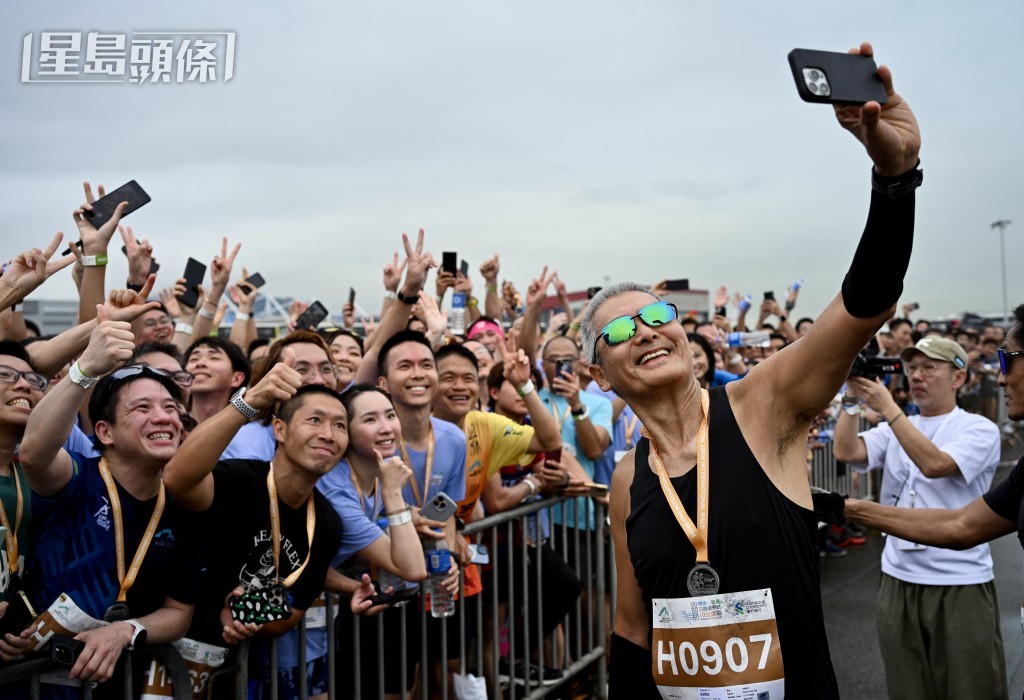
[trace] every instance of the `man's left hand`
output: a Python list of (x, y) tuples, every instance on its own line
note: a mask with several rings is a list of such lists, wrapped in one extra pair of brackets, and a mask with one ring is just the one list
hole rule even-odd
[(74, 637), (85, 644), (79, 657), (69, 673), (69, 677), (87, 681), (104, 682), (112, 676), (117, 662), (122, 652), (131, 641), (133, 630), (131, 625), (119, 622), (83, 632)]

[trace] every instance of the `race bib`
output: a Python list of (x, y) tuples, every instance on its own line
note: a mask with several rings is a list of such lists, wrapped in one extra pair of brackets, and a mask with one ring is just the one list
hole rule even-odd
[[(321, 593), (304, 613), (305, 625), (307, 629), (320, 628), (325, 628), (327, 624), (327, 612), (325, 594)], [(335, 605), (334, 610), (336, 615), (337, 609)]]
[[(226, 660), (229, 649), (195, 641), (187, 638), (183, 638), (171, 644), (181, 655), (190, 676), (192, 687), (192, 698), (199, 700), (205, 696), (210, 677)], [(173, 685), (162, 664), (154, 658), (150, 663), (143, 680), (143, 687), (140, 700), (160, 700), (173, 697)]]
[(75, 602), (67, 594), (62, 593), (49, 608), (38, 616), (34, 622), (36, 630), (32, 637), (34, 643), (33, 651), (40, 651), (54, 634), (73, 637), (82, 632), (107, 625), (104, 621), (93, 618), (79, 608)]
[(753, 590), (689, 598), (653, 599), (652, 670), (654, 679), (663, 698), (691, 700), (778, 700), (784, 697), (784, 670), (771, 589)]

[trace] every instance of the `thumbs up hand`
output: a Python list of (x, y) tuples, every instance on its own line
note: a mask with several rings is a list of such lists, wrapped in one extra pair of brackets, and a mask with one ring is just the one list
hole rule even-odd
[(294, 395), (302, 384), (302, 377), (295, 368), (295, 356), (293, 350), (286, 346), (281, 352), (281, 361), (275, 364), (260, 381), (245, 394), (245, 401), (254, 408), (261, 410), (274, 404), (286, 401)]
[(135, 348), (133, 335), (130, 324), (126, 321), (112, 320), (107, 305), (97, 304), (96, 326), (91, 334), (89, 343), (78, 362), (81, 371), (91, 377), (100, 377), (112, 371), (129, 360)]

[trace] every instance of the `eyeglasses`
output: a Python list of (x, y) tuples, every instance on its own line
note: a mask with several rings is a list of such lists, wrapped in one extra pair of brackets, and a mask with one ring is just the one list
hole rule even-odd
[(173, 325), (172, 321), (167, 315), (154, 319), (148, 319), (142, 323), (144, 328), (151, 329), (160, 326)]
[(1024, 351), (1016, 351), (1008, 352), (1000, 348), (997, 353), (1001, 374), (1008, 375), (1010, 370), (1011, 360), (1017, 357), (1024, 356)]
[[(625, 315), (614, 319), (602, 328), (599, 336), (610, 346), (620, 344), (629, 340), (635, 335), (637, 328), (635, 319), (639, 318), (646, 326), (654, 328), (665, 324), (677, 319), (677, 310), (674, 304), (663, 301), (656, 301), (641, 308), (636, 315)], [(597, 362), (597, 350), (595, 346), (593, 362)]]
[(24, 378), (29, 385), (40, 391), (44, 391), (48, 385), (48, 379), (42, 375), (31, 371), (20, 371), (14, 368), (0, 364), (0, 382), (14, 384), (18, 382), (20, 378)]
[(194, 375), (187, 371), (181, 370), (183, 371), (168, 372), (168, 374), (180, 387), (187, 388), (191, 386), (194, 380)]
[(925, 376), (930, 376), (934, 375), (940, 365), (933, 362), (926, 362), (919, 364), (904, 364), (904, 373), (909, 377), (919, 371)]

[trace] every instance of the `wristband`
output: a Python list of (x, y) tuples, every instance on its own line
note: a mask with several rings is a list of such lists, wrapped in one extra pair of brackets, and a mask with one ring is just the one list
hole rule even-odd
[(411, 508), (407, 505), (404, 509), (391, 513), (386, 514), (389, 527), (397, 527), (412, 522)]
[(730, 360), (730, 364), (736, 365), (740, 365), (744, 363), (743, 357), (737, 354), (732, 356)]
[(470, 297), (467, 302), (467, 307), (470, 308), (474, 308), (474, 307), (478, 306), (478, 300), (474, 297)]
[(887, 422), (891, 429), (893, 424), (905, 415), (902, 410), (890, 420), (887, 419)]
[(384, 295), (384, 299), (393, 301), (397, 300), (397, 296), (396, 292), (392, 291), (385, 291)]
[(183, 322), (177, 322), (175, 326), (175, 332), (180, 332), (189, 335), (193, 335), (193, 326), (187, 323)]
[(788, 312), (792, 312), (795, 307), (795, 302), (790, 301), (786, 301), (785, 304), (785, 310)]
[(241, 320), (246, 321), (250, 320), (252, 314), (240, 312), (236, 312), (235, 317), (236, 320)]
[(519, 396), (524, 397), (535, 391), (535, 386), (531, 379), (528, 379), (526, 383), (520, 388), (515, 389), (519, 395)]
[(71, 381), (73, 383), (85, 389), (89, 389), (98, 379), (88, 375), (81, 370), (79, 362), (77, 361), (73, 363), (69, 369), (68, 377)]
[(396, 299), (404, 304), (412, 306), (420, 301), (418, 295), (414, 295), (408, 296), (399, 291), (396, 294)]
[(715, 314), (721, 316), (726, 316), (727, 314), (727, 307), (725, 306), (719, 306), (715, 308)]
[(496, 293), (497, 293), (498, 289), (498, 287), (495, 283), (494, 285), (487, 285), (486, 290), (487, 292)]
[(528, 478), (524, 478), (523, 482), (529, 487), (530, 491), (528, 495), (524, 498), (530, 498), (536, 494), (537, 487), (531, 479), (527, 477)]
[(920, 159), (911, 170), (897, 176), (880, 176), (872, 169), (872, 190), (885, 195), (891, 199), (908, 194), (920, 187), (923, 182), (923, 172), (920, 168)]
[(88, 267), (93, 267), (106, 266), (108, 262), (108, 256), (104, 254), (105, 255), (97, 255), (83, 256), (82, 261), (83, 266)]
[(787, 321), (787, 316), (785, 315), (779, 315), (778, 318), (781, 324), (782, 323)]
[(259, 410), (254, 407), (244, 400), (244, 395), (246, 392), (246, 388), (242, 387), (230, 398), (230, 404), (236, 408), (247, 420), (252, 420), (259, 414)]
[(569, 324), (569, 329), (574, 332), (578, 332), (580, 329), (580, 324), (574, 321)]
[(215, 312), (210, 311), (206, 309), (204, 305), (198, 312), (198, 316), (205, 319), (209, 320), (213, 320), (215, 317)]
[(581, 422), (588, 419), (590, 414), (588, 406), (584, 405), (583, 409), (580, 413), (572, 412), (572, 416), (576, 422)]
[(129, 281), (126, 281), (126, 288), (133, 291), (137, 292), (141, 292), (145, 284), (135, 284)]

